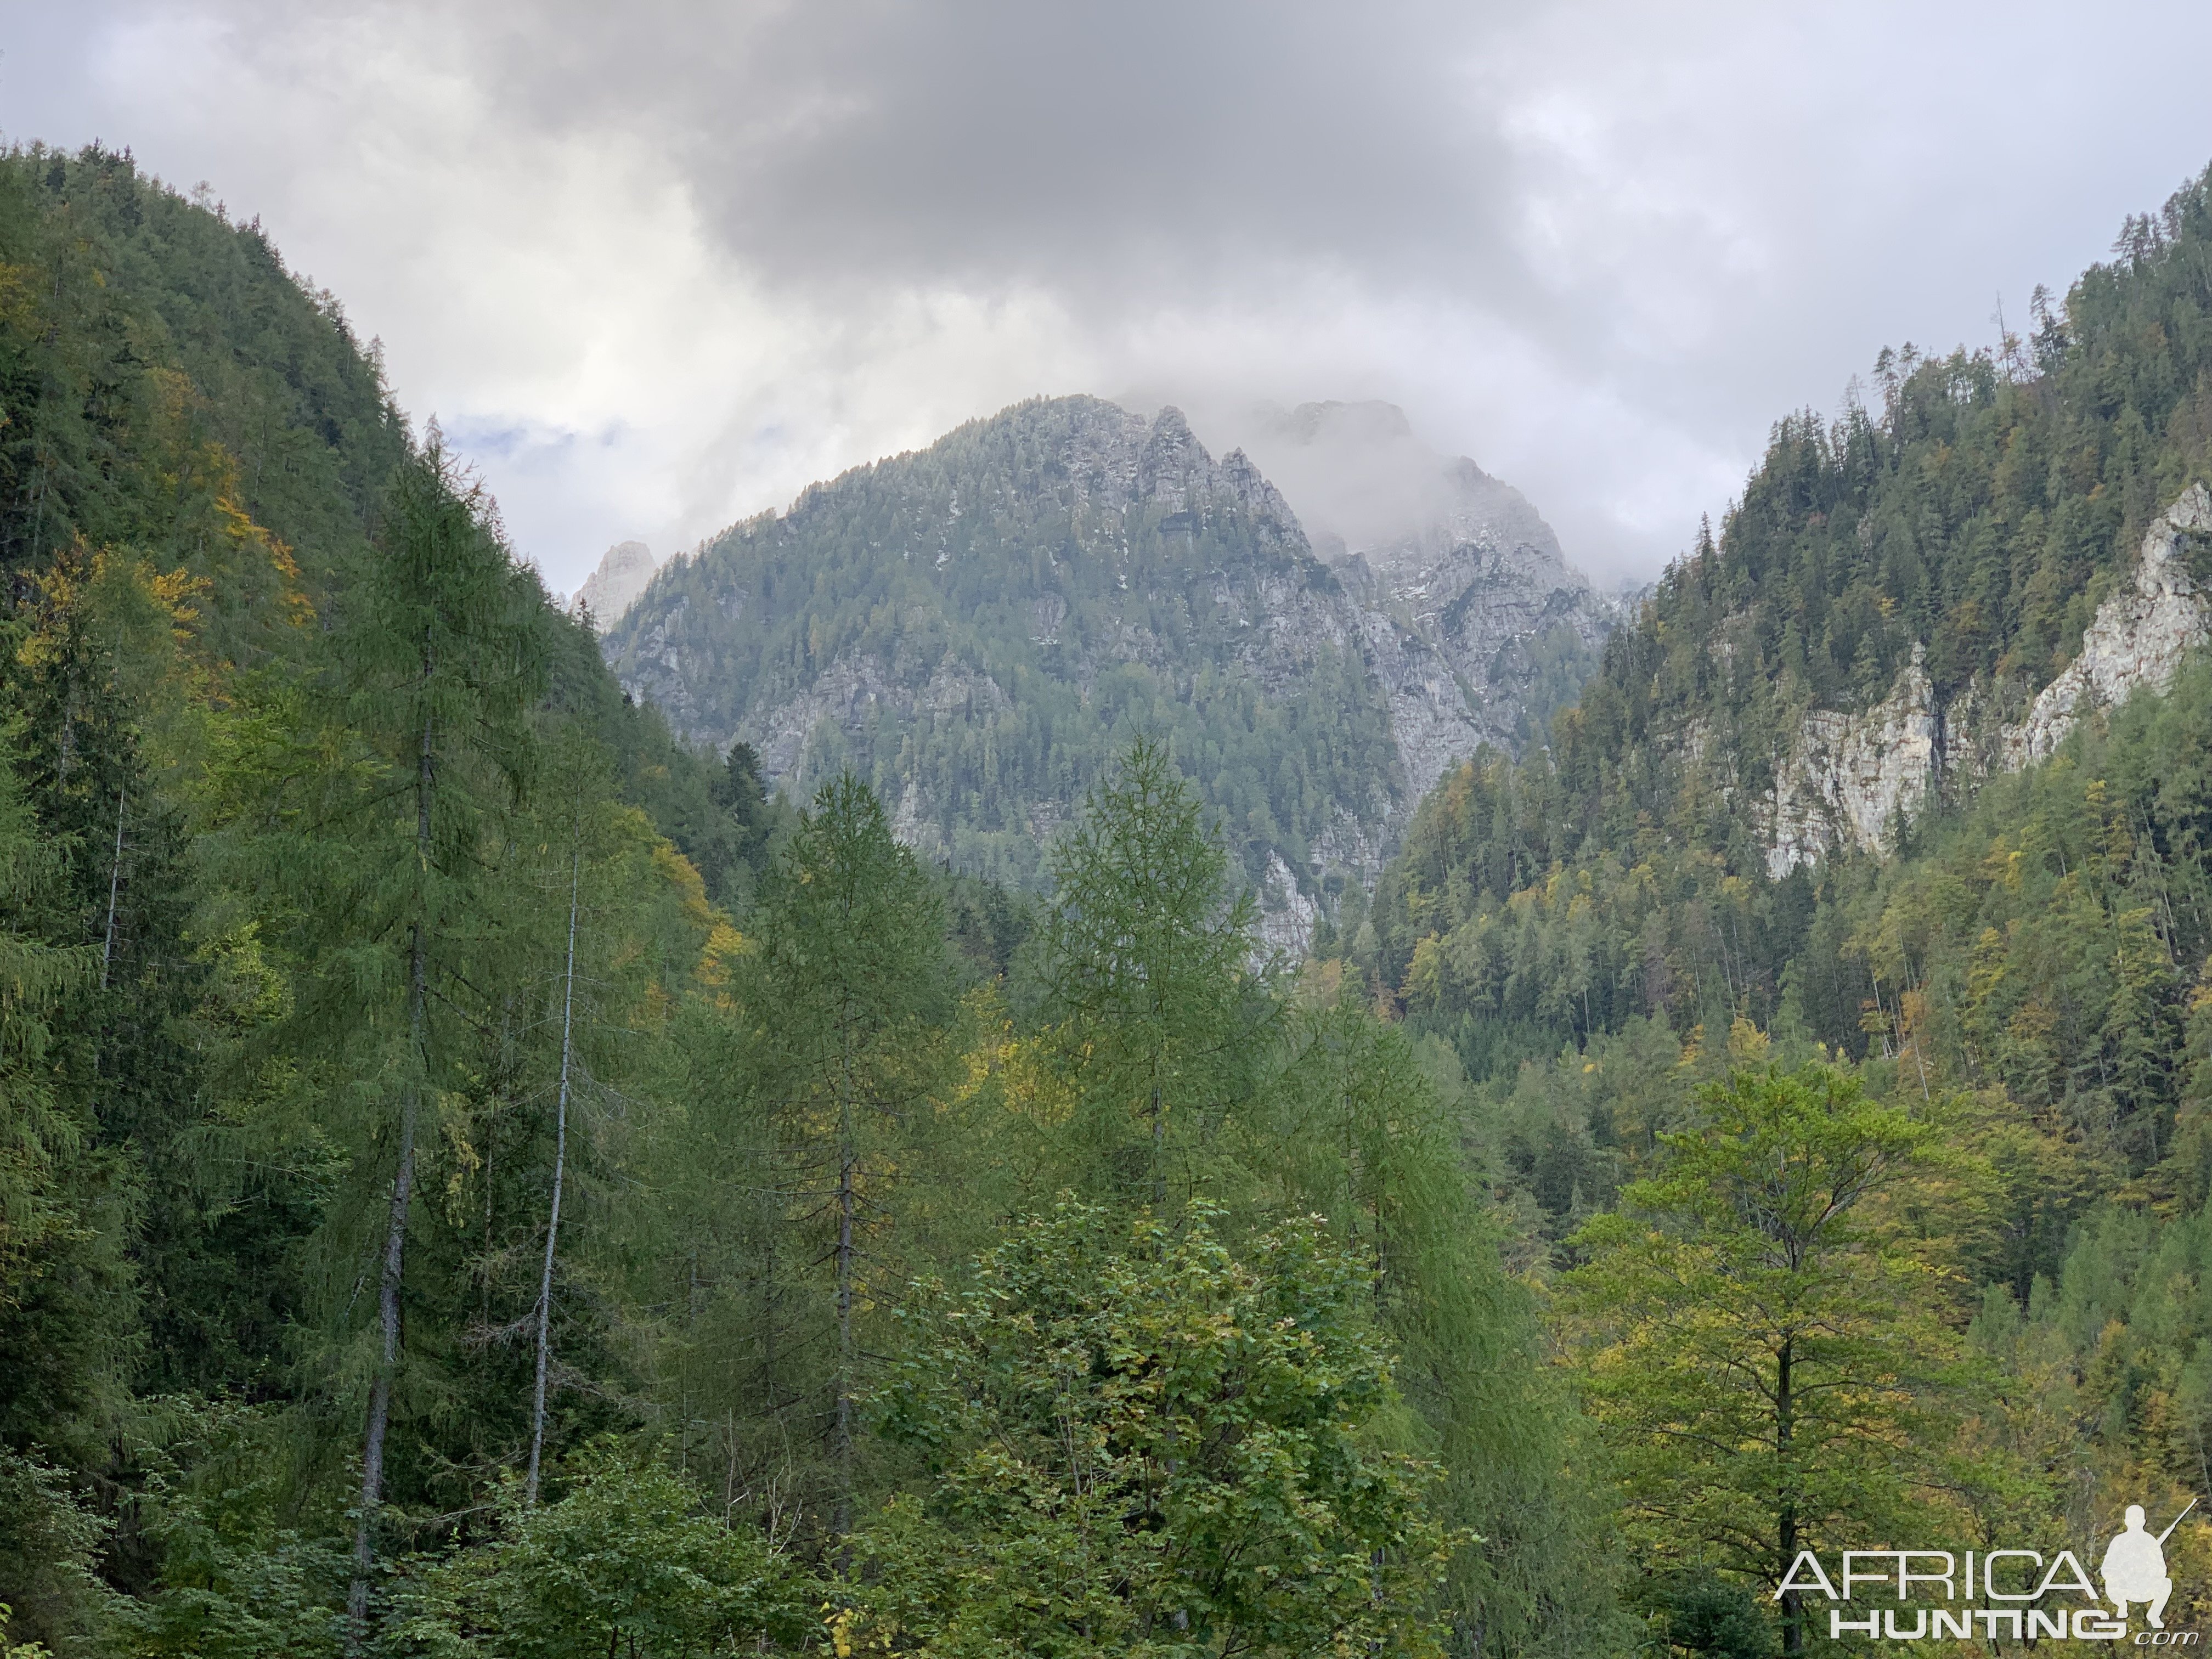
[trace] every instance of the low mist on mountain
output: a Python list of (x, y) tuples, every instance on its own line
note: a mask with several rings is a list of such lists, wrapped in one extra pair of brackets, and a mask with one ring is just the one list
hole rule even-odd
[[(126, 151), (0, 152), (0, 1659), (1064, 1655), (1728, 1659), (2186, 1635), (2212, 1610), (2212, 170), (2192, 179), (1988, 349), (1883, 349), (1838, 414), (1783, 413), (1758, 464), (1647, 591), (1595, 592), (1531, 501), (1376, 402), (1304, 404), (1201, 433), (1179, 409), (1040, 396), (826, 481), (665, 561), (625, 540), (570, 598), (554, 596), (440, 424), (402, 410), (337, 297), (297, 276), (264, 228), (152, 179)], [(1847, 1564), (1972, 1553), (1980, 1592), (1899, 1570), (1876, 1607)]]
[(1371, 882), (1413, 802), (1452, 763), (1488, 742), (1516, 749), (1580, 687), (1613, 613), (1562, 558), (1551, 530), (1517, 491), (1420, 447), (1389, 405), (1309, 404), (1279, 422), (1275, 444), (1309, 504), (1300, 514), (1243, 450), (1216, 459), (1173, 408), (1147, 418), (1094, 398), (1027, 404), (808, 491), (787, 511), (740, 525), (662, 573), (605, 635), (607, 657), (631, 692), (667, 711), (684, 736), (721, 750), (742, 742), (759, 754), (763, 776), (798, 800), (848, 766), (894, 805), (899, 835), (927, 856), (1027, 888), (1040, 881), (1049, 838), (1134, 734), (1164, 734), (1219, 818), (1261, 899), (1265, 937), (1296, 952), (1346, 886)]

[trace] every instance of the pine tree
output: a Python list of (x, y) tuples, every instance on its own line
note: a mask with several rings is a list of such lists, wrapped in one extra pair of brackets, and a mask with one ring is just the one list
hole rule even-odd
[[(15, 766), (0, 758), (0, 1342), (9, 1358), (0, 1369), (0, 1573), (26, 1642), (64, 1644), (78, 1634), (94, 1597), (86, 1568), (103, 1528), (80, 1504), (66, 1477), (40, 1453), (97, 1437), (97, 1419), (115, 1404), (133, 1300), (116, 1219), (131, 1194), (119, 1170), (100, 1154), (91, 1104), (78, 1091), (57, 1088), (55, 1054), (66, 1024), (91, 1006), (99, 961), (97, 945), (57, 942), (53, 895), (60, 890), (64, 847), (41, 836)], [(0, 726), (0, 739), (11, 749), (21, 734)]]

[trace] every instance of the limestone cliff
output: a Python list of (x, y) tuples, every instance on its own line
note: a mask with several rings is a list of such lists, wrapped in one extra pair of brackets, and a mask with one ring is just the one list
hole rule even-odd
[(1944, 744), (1922, 652), (1917, 649), (1889, 698), (1861, 714), (1815, 709), (1802, 716), (1793, 746), (1777, 766), (1776, 787), (1765, 813), (1769, 873), (1778, 878), (1839, 847), (1878, 848), (1893, 817), (1917, 811), (1937, 781)]
[(1388, 403), (1309, 403), (1262, 422), (1250, 446), (1353, 599), (1376, 672), (1389, 702), (1399, 757), (1416, 798), (1483, 743), (1513, 750), (1540, 732), (1550, 714), (1578, 691), (1613, 620), (1613, 610), (1565, 559), (1553, 532), (1524, 495), (1464, 457), (1446, 457), (1419, 441), (1401, 410)]
[(2199, 484), (2185, 493), (2148, 530), (2130, 583), (2106, 600), (2085, 632), (2081, 653), (2037, 696), (2023, 720), (2002, 733), (2002, 763), (2012, 769), (2050, 757), (2076, 723), (2100, 709), (2118, 706), (2137, 687), (2165, 688), (2185, 652), (2207, 641), (2207, 597), (2190, 574), (2185, 538), (2212, 532), (2212, 495)]
[(2200, 484), (2185, 492), (2149, 526), (2129, 578), (2099, 606), (2075, 658), (2033, 700), (2018, 720), (2002, 719), (1997, 697), (1978, 682), (1945, 707), (1938, 707), (1918, 648), (1885, 701), (1858, 714), (1814, 709), (1801, 717), (1791, 745), (1777, 763), (1772, 796), (1760, 805), (1771, 873), (1778, 877), (1839, 848), (1878, 848), (1894, 819), (1915, 814), (1936, 793), (1971, 787), (1975, 779), (2049, 758), (2078, 723), (2117, 706), (2137, 689), (2164, 690), (2186, 652), (2212, 640), (2212, 601), (2190, 573), (2187, 538), (2212, 532), (2212, 495)]
[(659, 565), (647, 544), (629, 539), (611, 546), (572, 599), (573, 605), (585, 610), (602, 631), (617, 623), (647, 586)]

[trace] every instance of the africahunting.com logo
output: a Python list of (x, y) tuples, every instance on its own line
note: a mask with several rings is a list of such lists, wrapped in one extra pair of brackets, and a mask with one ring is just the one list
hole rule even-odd
[[(2197, 1504), (2193, 1498), (2162, 1532), (2150, 1534), (2142, 1506), (2128, 1506), (2123, 1529), (2109, 1540), (2100, 1565), (2101, 1591), (2072, 1550), (2061, 1550), (2047, 1562), (2039, 1552), (2014, 1548), (1984, 1552), (1900, 1549), (1844, 1551), (1833, 1577), (1814, 1550), (1800, 1551), (1775, 1593), (1777, 1601), (1795, 1591), (1801, 1601), (1818, 1597), (1830, 1602), (1828, 1637), (1862, 1636), (1894, 1641), (1932, 1639), (2131, 1641), (2140, 1646), (2197, 1646), (2200, 1632), (2166, 1630), (2163, 1618), (2174, 1588), (2163, 1549), (2179, 1523)], [(1896, 1604), (1868, 1608), (1858, 1602), (1876, 1597)], [(2144, 1629), (2130, 1625), (2130, 1609), (2141, 1609)], [(2089, 1604), (2069, 1606), (2069, 1596)]]

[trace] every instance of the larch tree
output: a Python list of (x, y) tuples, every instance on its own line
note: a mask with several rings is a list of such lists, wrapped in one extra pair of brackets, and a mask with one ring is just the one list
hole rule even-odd
[(864, 1262), (871, 1237), (891, 1223), (897, 1146), (921, 1133), (939, 1048), (928, 1029), (951, 1009), (941, 904), (912, 853), (896, 842), (879, 801), (849, 773), (825, 784), (767, 878), (754, 918), (756, 947), (741, 959), (737, 997), (762, 1114), (775, 1126), (781, 1153), (769, 1176), (787, 1223), (827, 1237), (816, 1255), (829, 1266), (833, 1358), (825, 1382), (832, 1532), (842, 1534), (851, 1528)]
[(320, 846), (317, 866), (331, 890), (316, 909), (332, 933), (316, 953), (325, 970), (310, 1016), (341, 1030), (365, 1026), (369, 1042), (339, 1040), (345, 1054), (335, 1083), (370, 1135), (358, 1166), (383, 1186), (382, 1224), (374, 1230), (374, 1331), (362, 1431), (362, 1468), (349, 1612), (352, 1641), (365, 1638), (396, 1382), (402, 1370), (407, 1259), (422, 1114), (445, 1066), (468, 1047), (472, 1028), (463, 1012), (483, 995), (482, 975), (468, 972), (471, 945), (496, 932), (485, 849), (492, 827), (528, 784), (534, 744), (526, 714), (544, 685), (544, 654), (534, 583), (509, 556), (480, 489), (459, 473), (434, 429), (428, 447), (394, 478), (380, 544), (346, 599), (343, 714), (368, 753), (339, 775), (331, 818), (343, 833)]
[(1046, 1016), (1054, 1022), (1084, 1113), (1075, 1129), (1100, 1165), (1103, 1182), (1160, 1210), (1170, 1201), (1171, 1168), (1207, 1128), (1250, 1093), (1268, 1046), (1274, 1005), (1255, 994), (1251, 896), (1230, 892), (1226, 855), (1208, 828), (1196, 790), (1178, 771), (1164, 744), (1146, 738), (1132, 744), (1112, 777), (1092, 792), (1080, 821), (1054, 852), (1051, 905), (1040, 933)]
[(1474, 1547), (1455, 1553), (1441, 1599), (1457, 1651), (1606, 1639), (1604, 1600), (1588, 1594), (1589, 1574), (1604, 1570), (1595, 1556), (1594, 1512), (1571, 1480), (1554, 1367), (1545, 1365), (1534, 1297), (1505, 1270), (1498, 1249), (1500, 1224), (1467, 1164), (1460, 1118), (1425, 1070), (1403, 1025), (1378, 1019), (1339, 966), (1309, 969), (1285, 1024), (1283, 1066), (1265, 1091), (1265, 1107), (1238, 1149), (1243, 1164), (1273, 1172), (1290, 1207), (1328, 1218), (1343, 1245), (1369, 1264), (1375, 1320), (1398, 1354), (1397, 1384), (1419, 1422), (1418, 1442), (1444, 1471), (1433, 1499), (1444, 1519), (1480, 1534)]

